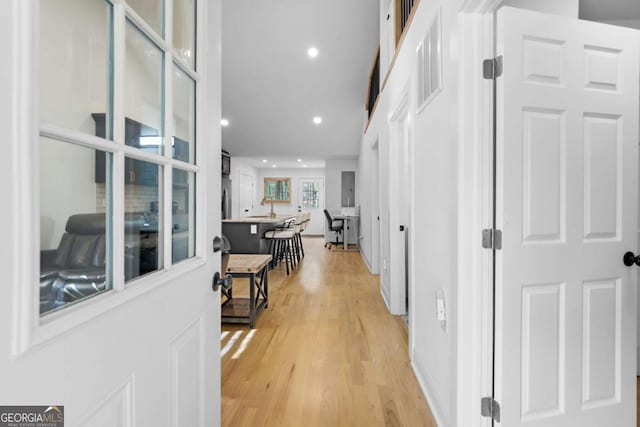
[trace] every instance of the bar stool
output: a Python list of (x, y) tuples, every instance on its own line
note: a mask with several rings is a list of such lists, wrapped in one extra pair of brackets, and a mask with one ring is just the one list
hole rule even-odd
[(295, 255), (298, 262), (301, 260), (304, 255), (304, 252), (302, 246), (301, 231), (302, 233), (305, 219), (305, 213), (299, 212), (296, 217), (295, 222), (293, 226), (294, 236), (294, 241), (293, 239)]
[(294, 221), (287, 222), (283, 227), (265, 233), (264, 238), (270, 240), (270, 251), (272, 255), (272, 268), (275, 268), (280, 262), (284, 261), (286, 268), (286, 274), (289, 275), (291, 270), (293, 270), (296, 266), (295, 243), (294, 243), (296, 232), (295, 234)]
[(302, 220), (300, 224), (300, 230), (297, 234), (297, 236), (300, 252), (301, 257), (304, 258), (305, 254), (304, 253), (303, 243), (301, 233), (305, 231), (310, 221), (311, 217), (311, 213), (309, 212), (304, 212), (302, 215)]

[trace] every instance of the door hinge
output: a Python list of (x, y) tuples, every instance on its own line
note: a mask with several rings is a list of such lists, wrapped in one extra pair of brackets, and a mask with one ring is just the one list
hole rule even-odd
[(500, 422), (500, 404), (491, 397), (483, 397), (481, 400), (481, 414), (483, 417), (487, 417), (491, 418), (497, 422)]
[(486, 249), (498, 250), (502, 249), (502, 234), (501, 230), (495, 229), (483, 229), (482, 232), (482, 247)]
[(489, 59), (483, 61), (483, 75), (484, 79), (492, 79), (490, 80), (496, 79), (502, 75), (503, 71), (503, 56), (499, 56), (495, 58)]

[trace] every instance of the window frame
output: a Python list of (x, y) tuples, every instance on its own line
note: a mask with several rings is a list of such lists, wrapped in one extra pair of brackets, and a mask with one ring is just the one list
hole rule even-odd
[[(263, 197), (267, 202), (277, 204), (290, 204), (292, 200), (292, 196), (291, 193), (292, 189), (291, 184), (291, 177), (264, 177)], [(270, 182), (277, 182), (275, 183), (285, 182), (287, 185), (287, 191), (288, 199), (266, 199), (269, 195), (268, 186)], [(277, 183), (276, 185), (276, 192), (277, 190)]]
[[(194, 204), (195, 230), (205, 230), (207, 182), (203, 168), (207, 155), (206, 144), (198, 144), (203, 138), (205, 129), (198, 119), (206, 107), (202, 82), (204, 45), (204, 18), (206, 14), (206, 1), (194, 0), (196, 11), (195, 22), (196, 60), (194, 69), (178, 55), (171, 44), (173, 39), (173, 0), (164, 0), (165, 38), (158, 34), (123, 0), (102, 0), (111, 4), (113, 20), (112, 33), (113, 66), (112, 73), (112, 140), (107, 140), (40, 120), (39, 39), (40, 2), (19, 2), (10, 12), (21, 25), (16, 37), (18, 48), (13, 51), (15, 81), (18, 83), (14, 97), (21, 100), (16, 109), (16, 134), (12, 141), (20, 167), (17, 178), (20, 210), (27, 213), (20, 216), (13, 233), (25, 242), (15, 244), (17, 257), (20, 261), (17, 271), (31, 286), (14, 285), (16, 294), (13, 353), (18, 356), (81, 324), (205, 265), (206, 241), (203, 233), (195, 232), (195, 256), (172, 264), (171, 202), (172, 198), (172, 168), (195, 173)], [(44, 137), (102, 151), (112, 154), (112, 221), (113, 233), (111, 237), (112, 263), (111, 279), (112, 289), (97, 296), (41, 317), (39, 311), (39, 260), (40, 244), (39, 240), (40, 192), (39, 183), (40, 166), (40, 141)], [(163, 154), (145, 152), (125, 144), (124, 63), (126, 52), (125, 31), (128, 20), (164, 52), (164, 141), (166, 149)], [(161, 218), (163, 230), (162, 243), (164, 263), (162, 269), (124, 283), (124, 156), (153, 163), (162, 167), (162, 190), (163, 205)], [(175, 64), (195, 82), (195, 149), (194, 164), (172, 159), (171, 141), (173, 134), (172, 78), (168, 78)], [(22, 140), (30, 140), (30, 144), (18, 144)]]

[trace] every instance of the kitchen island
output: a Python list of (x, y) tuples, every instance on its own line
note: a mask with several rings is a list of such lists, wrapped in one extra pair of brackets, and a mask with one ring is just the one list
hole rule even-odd
[(222, 221), (222, 232), (227, 238), (231, 245), (231, 254), (270, 254), (269, 241), (264, 238), (265, 233), (283, 225), (286, 222), (296, 217), (289, 215), (277, 215), (274, 219), (266, 215), (264, 216), (256, 216), (226, 219)]

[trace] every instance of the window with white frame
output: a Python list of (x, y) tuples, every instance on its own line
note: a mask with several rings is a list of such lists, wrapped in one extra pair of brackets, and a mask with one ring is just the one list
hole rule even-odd
[(195, 0), (172, 0), (170, 11), (163, 0), (40, 0), (40, 7), (40, 283), (40, 314), (44, 315), (107, 292), (121, 291), (136, 278), (171, 268), (173, 264), (195, 256), (196, 207), (195, 184), (199, 168), (196, 162), (196, 85), (200, 78), (196, 70), (195, 43)]

